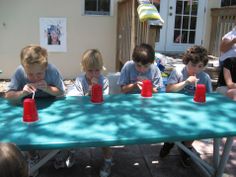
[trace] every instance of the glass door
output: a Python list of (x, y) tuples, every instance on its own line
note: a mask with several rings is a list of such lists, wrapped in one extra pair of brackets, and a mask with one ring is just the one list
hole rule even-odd
[(204, 27), (204, 22), (205, 4), (205, 0), (170, 0), (169, 2), (168, 11), (167, 28), (166, 47), (166, 51), (184, 51), (189, 47), (195, 44), (201, 45), (200, 44), (202, 43), (202, 39)]

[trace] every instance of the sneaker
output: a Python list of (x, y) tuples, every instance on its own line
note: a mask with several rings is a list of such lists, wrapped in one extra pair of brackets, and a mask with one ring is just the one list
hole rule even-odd
[[(28, 159), (28, 163), (29, 169), (30, 169), (40, 161), (40, 157), (38, 153), (35, 154)], [(35, 177), (39, 175), (39, 170), (38, 170), (34, 171), (34, 172), (29, 174), (30, 177)]]
[[(191, 166), (192, 163), (191, 158), (187, 153), (182, 150), (180, 150), (181, 160), (181, 164), (182, 162), (183, 167), (187, 168)], [(188, 149), (192, 151), (192, 147), (188, 147)]]
[(66, 168), (71, 168), (74, 164), (75, 163), (74, 154), (73, 152), (66, 150), (62, 151), (61, 151), (56, 155), (54, 163), (54, 168), (57, 169), (64, 168), (68, 167)]
[(174, 143), (166, 143), (168, 142), (164, 143), (164, 144), (161, 149), (159, 155), (162, 159), (163, 158), (167, 156), (172, 148), (174, 147)]
[(66, 164), (67, 168), (71, 168), (75, 163), (75, 158), (73, 157), (75, 157), (73, 152), (71, 151), (69, 151), (69, 155), (67, 159), (66, 160)]
[(105, 160), (104, 164), (100, 171), (100, 177), (108, 177), (111, 173), (111, 168), (113, 164), (112, 161), (107, 161)]

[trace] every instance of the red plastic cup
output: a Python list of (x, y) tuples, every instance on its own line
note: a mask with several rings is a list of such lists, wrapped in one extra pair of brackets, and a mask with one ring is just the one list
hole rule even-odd
[(195, 102), (204, 103), (206, 102), (206, 86), (203, 84), (197, 84), (197, 85), (194, 96), (194, 100)]
[(153, 90), (152, 82), (149, 80), (143, 80), (142, 82), (143, 84), (142, 85), (141, 96), (144, 97), (152, 97), (152, 88)]
[(91, 97), (91, 102), (96, 103), (102, 103), (103, 101), (103, 91), (102, 86), (98, 84), (94, 84), (93, 86), (92, 84)]
[(30, 98), (26, 98), (25, 100), (24, 98), (23, 107), (24, 107), (23, 114), (23, 122), (32, 123), (32, 122), (36, 122), (38, 120), (38, 116), (35, 100)]

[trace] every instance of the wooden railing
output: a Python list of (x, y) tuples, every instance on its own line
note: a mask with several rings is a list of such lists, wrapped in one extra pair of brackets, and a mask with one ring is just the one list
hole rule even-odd
[(211, 9), (212, 22), (211, 29), (211, 34), (209, 48), (209, 53), (215, 56), (220, 56), (220, 52), (219, 48), (222, 37), (233, 28), (236, 24), (236, 6), (233, 6), (229, 7), (215, 8)]

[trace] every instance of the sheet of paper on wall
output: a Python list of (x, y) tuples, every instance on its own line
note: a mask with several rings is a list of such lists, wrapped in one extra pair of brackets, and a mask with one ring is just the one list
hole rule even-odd
[(48, 52), (66, 52), (67, 50), (67, 43), (66, 37), (67, 39), (66, 24), (66, 18), (41, 18), (39, 19), (40, 25), (40, 45), (48, 50)]

